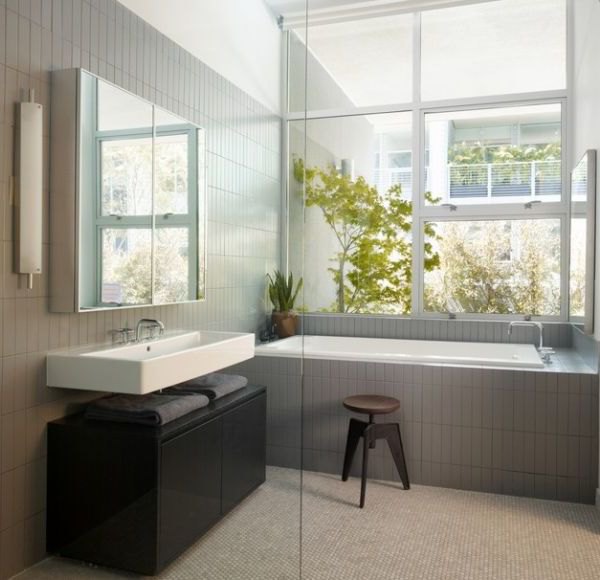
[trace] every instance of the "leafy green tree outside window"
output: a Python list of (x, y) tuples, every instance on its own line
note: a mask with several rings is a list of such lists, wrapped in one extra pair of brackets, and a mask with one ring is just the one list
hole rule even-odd
[[(401, 186), (397, 184), (382, 193), (360, 176), (355, 179), (341, 173), (332, 165), (326, 168), (306, 167), (302, 159), (296, 158), (293, 167), (295, 180), (304, 185), (305, 204), (309, 207), (319, 207), (327, 224), (338, 242), (339, 250), (331, 259), (333, 265), (329, 270), (336, 287), (336, 301), (324, 311), (346, 313), (384, 313), (405, 314), (410, 312), (413, 274), (411, 233), (412, 227), (412, 202), (402, 198)], [(425, 270), (429, 271), (439, 266), (439, 256), (433, 250), (432, 243), (428, 241), (425, 246)], [(434, 226), (427, 226), (425, 234), (431, 240), (435, 239)], [(426, 193), (429, 202), (437, 203), (430, 195)]]

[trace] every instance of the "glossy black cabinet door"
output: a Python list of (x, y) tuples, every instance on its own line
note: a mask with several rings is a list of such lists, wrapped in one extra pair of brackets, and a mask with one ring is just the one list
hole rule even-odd
[(192, 544), (240, 500), (265, 480), (265, 416), (266, 396), (264, 387), (249, 386), (243, 390), (216, 401), (209, 406), (158, 428), (129, 424), (87, 420), (82, 413), (50, 422), (48, 428), (47, 547), (49, 552), (110, 567), (123, 569), (146, 575), (156, 574)]
[(222, 509), (224, 513), (231, 509), (257, 487), (265, 481), (266, 447), (266, 394), (256, 398), (223, 415), (223, 448)]
[(157, 533), (156, 515), (157, 483), (156, 454), (154, 449), (134, 434), (107, 433), (92, 423), (89, 428), (75, 433), (51, 423), (48, 428), (48, 466), (47, 549), (51, 552), (112, 567), (118, 567), (146, 574), (152, 574), (157, 567), (153, 540)]
[(222, 418), (217, 418), (161, 444), (160, 526), (159, 559), (161, 566), (167, 563), (193, 542), (221, 516), (221, 440)]

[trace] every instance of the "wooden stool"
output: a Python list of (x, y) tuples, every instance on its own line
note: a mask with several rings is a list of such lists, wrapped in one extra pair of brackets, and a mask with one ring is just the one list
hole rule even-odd
[(343, 402), (344, 407), (353, 412), (368, 414), (369, 418), (369, 423), (352, 418), (350, 420), (345, 453), (342, 477), (342, 481), (347, 481), (359, 440), (363, 437), (363, 457), (361, 483), (360, 508), (364, 508), (368, 465), (368, 450), (374, 448), (377, 439), (386, 439), (405, 490), (410, 489), (410, 485), (402, 443), (399, 425), (398, 423), (382, 423), (378, 424), (374, 422), (374, 415), (391, 413), (400, 407), (400, 402), (394, 398), (376, 395), (358, 395), (345, 398)]

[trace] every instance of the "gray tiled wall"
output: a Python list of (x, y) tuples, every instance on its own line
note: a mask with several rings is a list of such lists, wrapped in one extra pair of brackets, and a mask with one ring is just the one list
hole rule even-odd
[[(0, 335), (0, 579), (7, 578), (44, 557), (45, 461), (45, 423), (77, 409), (90, 395), (45, 388), (44, 363), (47, 349), (106, 340), (108, 330), (149, 315), (163, 319), (169, 327), (192, 327), (252, 331), (264, 322), (264, 274), (279, 264), (280, 170), (280, 118), (272, 113), (113, 0), (0, 0), (0, 320), (3, 326)], [(50, 70), (80, 66), (207, 128), (208, 147), (208, 290), (206, 303), (76, 315), (50, 314), (47, 309), (47, 274), (37, 281), (33, 292), (27, 291), (12, 270), (13, 236), (12, 208), (8, 185), (13, 163), (14, 105), (23, 89), (35, 88), (38, 101), (45, 105), (46, 219), (48, 207), (48, 135)], [(46, 221), (46, 255), (48, 238)]]
[[(400, 422), (411, 480), (416, 483), (456, 488), (589, 503), (593, 504), (598, 472), (598, 384), (596, 375), (552, 372), (538, 372), (318, 360), (305, 359), (302, 378), (300, 359), (258, 357), (235, 368), (248, 376), (250, 380), (268, 386), (268, 462), (275, 465), (299, 468), (301, 441), (303, 469), (339, 474), (341, 469), (349, 414), (341, 405), (346, 396), (362, 393), (392, 396), (401, 400), (401, 409), (385, 419)], [(383, 444), (378, 444), (370, 461), (370, 477), (398, 480), (389, 452)], [(353, 471), (357, 474), (360, 461), (357, 457)]]
[[(342, 336), (434, 340), (464, 341), (473, 342), (493, 342), (538, 343), (539, 337), (537, 327), (515, 327), (510, 337), (508, 333), (508, 323), (503, 321), (454, 320), (444, 319), (416, 319), (379, 316), (320, 314), (303, 314), (302, 318), (302, 331), (309, 335)], [(571, 325), (566, 323), (544, 323), (544, 344), (555, 347), (572, 347), (572, 332)]]
[(599, 362), (599, 348), (600, 346), (593, 336), (586, 335), (577, 327), (572, 327), (573, 345), (573, 349), (576, 350), (586, 364), (593, 369), (598, 370)]

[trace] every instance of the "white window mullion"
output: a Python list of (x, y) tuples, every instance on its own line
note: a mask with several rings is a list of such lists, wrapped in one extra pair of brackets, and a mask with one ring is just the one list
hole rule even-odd
[(422, 138), (422, 123), (420, 107), (421, 79), (421, 14), (415, 12), (413, 22), (413, 100), (416, 105), (412, 111), (412, 207), (413, 211), (412, 222), (412, 265), (413, 269), (412, 282), (411, 311), (413, 315), (421, 312), (422, 308), (423, 278), (422, 274), (423, 268), (423, 241), (421, 223), (420, 219), (424, 187), (423, 171), (424, 163), (424, 148)]

